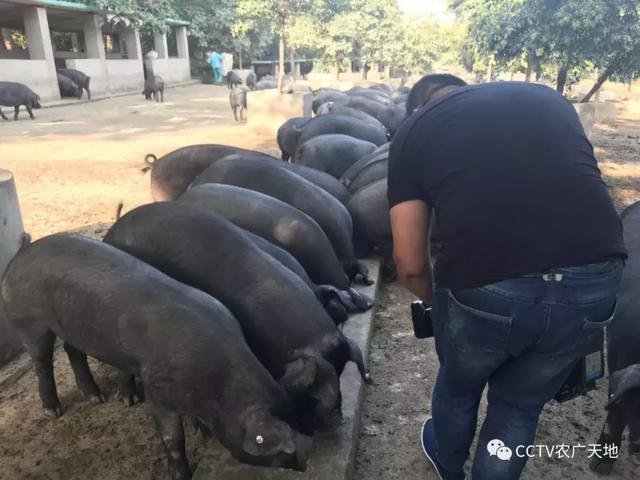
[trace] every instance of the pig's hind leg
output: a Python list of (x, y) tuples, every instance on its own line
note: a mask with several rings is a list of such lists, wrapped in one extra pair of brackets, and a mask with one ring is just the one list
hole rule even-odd
[(53, 364), (53, 359), (54, 345), (56, 336), (51, 330), (38, 328), (30, 331), (27, 339), (22, 335), (24, 345), (31, 357), (36, 375), (38, 379), (39, 392), (43, 407), (47, 415), (53, 418), (60, 417), (63, 412), (58, 398), (54, 375)]
[(185, 438), (181, 416), (178, 414), (169, 410), (152, 405), (151, 409), (154, 420), (161, 437), (167, 456), (170, 472), (173, 480), (186, 480), (191, 478), (191, 471), (186, 457)]
[(2, 118), (4, 120), (8, 120), (8, 119), (4, 113), (3, 114), (2, 109), (0, 109), (0, 118)]
[(611, 473), (617, 457), (608, 454), (603, 451), (605, 445), (616, 445), (619, 449), (621, 442), (623, 433), (627, 425), (623, 416), (614, 405), (609, 409), (603, 429), (597, 443), (599, 454), (594, 456), (590, 463), (590, 469), (602, 475), (607, 475)]
[(103, 403), (105, 399), (94, 379), (89, 367), (86, 354), (80, 351), (71, 345), (65, 342), (64, 347), (69, 359), (71, 366), (73, 370), (77, 386), (85, 398), (95, 402)]

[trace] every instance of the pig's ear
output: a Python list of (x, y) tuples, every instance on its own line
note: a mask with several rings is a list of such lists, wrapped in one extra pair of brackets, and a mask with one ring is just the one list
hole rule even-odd
[(624, 395), (626, 393), (633, 389), (640, 388), (640, 364), (634, 364), (623, 369), (616, 371), (611, 374), (610, 385), (610, 395), (607, 407), (608, 408), (621, 399)]
[(319, 407), (324, 411), (328, 412), (334, 409), (340, 402), (340, 381), (335, 369), (330, 363), (323, 359), (320, 359), (318, 367), (319, 369), (319, 377), (321, 380), (320, 388), (316, 389), (312, 395), (319, 403)]
[(243, 443), (243, 451), (252, 456), (273, 456), (280, 453), (293, 454), (296, 450), (293, 430), (285, 423), (279, 420), (275, 420), (268, 422), (261, 421), (251, 422), (248, 424), (244, 434)]
[(308, 388), (315, 382), (317, 375), (317, 363), (315, 357), (308, 355), (302, 355), (301, 357), (289, 363), (285, 367), (285, 372), (278, 382), (287, 390), (295, 392), (298, 392)]

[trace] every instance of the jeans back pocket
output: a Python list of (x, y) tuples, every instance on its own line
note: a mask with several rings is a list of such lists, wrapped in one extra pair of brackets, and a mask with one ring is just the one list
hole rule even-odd
[(484, 311), (481, 305), (472, 306), (467, 304), (466, 300), (459, 297), (452, 290), (449, 294), (449, 306), (446, 333), (448, 341), (459, 350), (466, 351), (472, 350), (504, 354), (509, 351), (508, 347), (513, 317)]

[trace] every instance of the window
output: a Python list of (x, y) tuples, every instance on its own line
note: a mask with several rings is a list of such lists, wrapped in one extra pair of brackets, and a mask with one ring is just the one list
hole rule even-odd
[(120, 35), (113, 33), (103, 33), (103, 38), (105, 49), (106, 54), (118, 54), (123, 53), (121, 49)]
[(51, 34), (53, 46), (55, 51), (64, 52), (84, 53), (85, 49), (84, 32), (64, 32), (52, 31)]

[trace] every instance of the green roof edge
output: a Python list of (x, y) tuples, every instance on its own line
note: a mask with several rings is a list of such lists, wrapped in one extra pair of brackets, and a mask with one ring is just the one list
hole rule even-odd
[[(72, 10), (87, 12), (98, 12), (109, 13), (109, 12), (98, 8), (87, 3), (79, 3), (66, 0), (36, 0), (34, 3), (47, 7), (47, 6), (54, 7), (59, 7)], [(190, 22), (178, 19), (166, 19), (165, 21), (168, 25), (179, 26), (191, 26)]]

